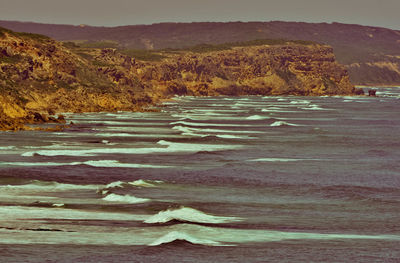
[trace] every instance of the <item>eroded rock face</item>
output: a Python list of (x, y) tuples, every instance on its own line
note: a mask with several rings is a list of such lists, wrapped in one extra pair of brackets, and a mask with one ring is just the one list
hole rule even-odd
[(159, 87), (159, 91), (166, 95), (170, 94), (203, 96), (208, 95), (301, 95), (309, 96), (322, 95), (354, 94), (354, 87), (350, 82), (347, 72), (344, 67), (335, 62), (332, 47), (317, 45), (294, 45), (239, 47), (230, 50), (205, 53), (184, 53), (172, 55), (160, 62), (148, 62), (140, 64), (136, 64), (133, 68), (141, 82), (147, 83)]
[(137, 100), (133, 91), (134, 85), (129, 86), (133, 89), (129, 92), (123, 87), (118, 87), (108, 75), (103, 73), (93, 62), (72, 52), (61, 44), (44, 36), (13, 32), (6, 30), (0, 31), (0, 130), (13, 130), (26, 129), (23, 123), (30, 123), (41, 122), (34, 117), (36, 113), (45, 116), (50, 113), (65, 112), (105, 111), (126, 110), (137, 110), (137, 105), (132, 101)]
[(291, 44), (268, 46), (268, 45), (240, 47), (219, 51), (196, 53), (184, 51), (166, 52), (162, 54), (165, 58), (160, 61), (143, 61), (124, 55), (113, 49), (69, 49), (57, 42), (43, 36), (12, 32), (0, 29), (0, 130), (13, 130), (26, 129), (25, 123), (56, 122), (64, 122), (48, 115), (63, 112), (85, 112), (131, 110), (138, 110), (174, 95), (193, 95), (198, 96), (221, 95), (319, 95), (354, 94), (355, 90), (349, 79), (347, 72), (342, 66), (336, 63), (332, 50), (329, 46)]

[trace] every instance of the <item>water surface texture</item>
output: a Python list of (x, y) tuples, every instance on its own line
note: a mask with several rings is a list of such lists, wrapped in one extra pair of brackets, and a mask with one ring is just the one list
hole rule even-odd
[(180, 97), (165, 103), (159, 112), (133, 113), (129, 112), (70, 114), (66, 117), (76, 124), (63, 132), (0, 132), (0, 262), (167, 262), (398, 262), (400, 255), (400, 113), (400, 88), (382, 88), (377, 93), (378, 97)]

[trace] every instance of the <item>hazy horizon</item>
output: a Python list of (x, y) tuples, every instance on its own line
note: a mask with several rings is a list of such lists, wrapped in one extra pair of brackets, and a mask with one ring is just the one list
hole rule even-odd
[(77, 25), (84, 24), (92, 26), (104, 26), (108, 27), (130, 25), (144, 25), (167, 22), (175, 23), (206, 22), (257, 22), (280, 21), (318, 23), (330, 23), (335, 22), (349, 24), (357, 24), (369, 26), (383, 27), (400, 30), (400, 19), (398, 19), (398, 10), (400, 10), (400, 0), (385, 0), (381, 1), (371, 0), (339, 0), (335, 1), (313, 0), (292, 1), (288, 0), (249, 0), (245, 2), (234, 0), (228, 2), (220, 0), (205, 0), (201, 2), (178, 0), (172, 0), (161, 2), (154, 0), (143, 1), (139, 0), (118, 0), (110, 1), (100, 0), (96, 1), (80, 0), (61, 1), (47, 0), (26, 1), (22, 0), (0, 0), (1, 7), (0, 12), (0, 20), (43, 23)]

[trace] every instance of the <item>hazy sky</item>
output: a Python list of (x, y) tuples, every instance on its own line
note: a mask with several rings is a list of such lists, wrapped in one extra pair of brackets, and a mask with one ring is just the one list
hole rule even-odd
[(338, 22), (387, 27), (400, 30), (400, 0), (240, 0), (112, 0), (0, 0), (0, 20), (12, 20), (64, 24), (85, 24), (101, 26), (110, 26), (140, 24), (148, 24), (162, 22), (222, 21), (267, 21), (276, 20), (314, 22)]

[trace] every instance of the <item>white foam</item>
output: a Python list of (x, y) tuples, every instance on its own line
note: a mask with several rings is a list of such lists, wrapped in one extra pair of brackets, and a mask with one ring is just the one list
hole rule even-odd
[(177, 231), (172, 231), (161, 237), (149, 244), (149, 246), (155, 246), (163, 244), (172, 242), (177, 240), (181, 240), (189, 242), (193, 244), (197, 244), (206, 245), (212, 246), (221, 245), (221, 243), (216, 241), (204, 239), (202, 239), (195, 237), (183, 232)]
[(144, 203), (152, 200), (148, 199), (149, 198), (141, 198), (135, 197), (131, 195), (120, 195), (112, 193), (106, 196), (107, 197), (102, 198), (102, 200), (110, 202), (116, 202), (133, 204)]
[(186, 207), (182, 207), (178, 209), (170, 209), (163, 211), (161, 211), (157, 214), (150, 217), (143, 222), (148, 223), (165, 223), (174, 220), (190, 222), (199, 223), (213, 223), (215, 224), (241, 221), (241, 219), (236, 217), (227, 217), (215, 216), (207, 214), (192, 208)]
[(125, 220), (140, 221), (144, 220), (148, 216), (134, 214), (111, 212), (103, 213), (105, 212), (100, 212), (84, 211), (76, 209), (66, 209), (68, 208), (59, 209), (55, 207), (51, 208), (38, 207), (16, 206), (0, 206), (1, 220), (17, 220), (21, 219), (25, 220), (30, 219), (38, 219), (42, 218), (51, 219), (69, 219), (102, 220)]
[(141, 187), (156, 187), (156, 184), (160, 184), (164, 182), (158, 180), (154, 181), (148, 180), (138, 179), (138, 180), (131, 182), (116, 181), (108, 184), (104, 187), (107, 189), (108, 188), (117, 188), (115, 187), (123, 188), (124, 186), (129, 185)]
[(224, 139), (256, 139), (256, 137), (245, 136), (235, 135), (224, 134), (220, 135), (215, 135), (216, 137)]
[(295, 101), (291, 101), (290, 104), (310, 104), (311, 102), (307, 100), (299, 100)]
[(150, 137), (157, 138), (161, 136), (172, 138), (173, 137), (177, 137), (170, 134), (145, 134), (141, 133), (137, 134), (131, 133), (106, 133), (103, 132), (94, 134), (95, 136), (102, 137)]
[[(163, 153), (186, 152), (211, 151), (229, 150), (241, 148), (241, 145), (225, 145), (203, 144), (179, 143), (175, 143), (162, 140), (157, 143), (160, 145), (166, 146), (168, 147), (132, 148), (95, 148), (87, 149), (65, 150), (41, 150), (23, 153), (21, 156), (29, 157), (38, 154), (44, 156), (95, 156), (99, 154), (142, 154)], [(96, 165), (92, 162), (87, 165)], [(136, 167), (138, 165), (132, 165)], [(123, 166), (125, 164), (120, 164)]]
[[(45, 162), (0, 162), (0, 166), (67, 166), (86, 165), (94, 167), (109, 167), (130, 168), (171, 168), (171, 166), (154, 165), (146, 164), (121, 163), (119, 161), (115, 160), (96, 160), (98, 161), (90, 160), (92, 161), (78, 162), (65, 163)], [(27, 155), (22, 155), (25, 156), (29, 156)], [(52, 156), (54, 155), (49, 155)]]
[[(127, 126), (123, 127), (105, 127), (106, 130), (115, 131), (130, 132), (134, 132), (139, 133), (137, 132), (143, 133), (158, 134), (162, 134), (171, 133), (171, 131), (169, 128), (165, 128), (157, 127), (158, 128), (150, 127), (140, 127), (130, 126)], [(124, 134), (126, 133), (122, 133), (120, 134)]]
[(310, 104), (309, 106), (308, 104), (308, 107), (301, 108), (301, 109), (306, 110), (331, 110), (329, 109), (322, 108), (318, 105), (314, 104)]
[(78, 123), (98, 123), (102, 124), (107, 125), (124, 126), (122, 127), (128, 126), (132, 127), (137, 126), (161, 126), (165, 125), (165, 123), (159, 122), (135, 122), (130, 119), (127, 120), (130, 120), (125, 122), (121, 121), (103, 121), (99, 120), (83, 121), (75, 121)]
[(40, 181), (36, 180), (32, 180), (30, 183), (21, 185), (4, 185), (0, 186), (0, 189), (15, 189), (34, 190), (45, 191), (59, 191), (80, 190), (89, 190), (96, 189), (100, 186), (98, 185), (84, 185), (72, 184), (68, 184), (53, 182)]
[(109, 188), (113, 188), (117, 187), (122, 188), (124, 184), (126, 184), (125, 182), (119, 181), (114, 181), (116, 182), (112, 182), (106, 185), (105, 187), (106, 189)]
[(66, 205), (64, 204), (59, 204), (55, 203), (51, 205), (54, 207), (63, 207)]
[(269, 125), (272, 127), (287, 126), (301, 126), (301, 125), (289, 123), (284, 121), (276, 121), (273, 123)]
[(71, 165), (71, 163), (63, 163), (45, 162), (0, 162), (0, 166), (58, 166), (67, 165)]
[(144, 164), (124, 163), (120, 163), (119, 161), (115, 160), (101, 160), (97, 161), (86, 161), (78, 164), (83, 164), (95, 167), (110, 167), (129, 168), (171, 168), (171, 166), (155, 165)]
[(162, 181), (156, 181), (144, 180), (140, 179), (132, 182), (127, 183), (134, 186), (143, 187), (155, 187), (157, 186), (154, 184), (159, 184), (164, 182)]
[(322, 160), (320, 159), (306, 159), (288, 158), (260, 158), (256, 159), (252, 159), (247, 161), (258, 162), (290, 162), (303, 161), (318, 160)]
[(8, 150), (13, 149), (16, 147), (14, 146), (0, 146), (0, 150)]
[(181, 120), (188, 119), (196, 121), (202, 121), (213, 120), (211, 121), (220, 120), (230, 120), (237, 121), (239, 117), (235, 116), (209, 116), (198, 114), (173, 114), (170, 116), (172, 116)]
[(188, 152), (209, 151), (215, 151), (224, 150), (237, 149), (242, 147), (242, 145), (225, 145), (203, 144), (199, 144), (181, 143), (177, 143), (161, 140), (157, 143), (161, 145), (168, 146), (166, 152)]
[(221, 113), (232, 113), (243, 112), (247, 112), (244, 110), (238, 110), (240, 111), (228, 109), (211, 109), (213, 110), (207, 109), (193, 109), (185, 112), (194, 113), (200, 113), (208, 115), (221, 115)]
[(231, 124), (215, 123), (199, 123), (195, 122), (179, 121), (175, 121), (177, 122), (173, 122), (169, 123), (172, 125), (176, 125), (179, 124), (187, 126), (201, 127), (206, 126), (210, 127), (214, 126), (221, 127), (254, 127), (254, 125), (235, 124)]
[[(58, 227), (65, 231), (26, 231), (27, 228), (33, 229), (44, 228), (54, 229), (54, 224), (46, 223), (47, 219), (126, 220), (138, 221), (145, 216), (123, 213), (86, 212), (63, 208), (42, 208), (20, 207), (16, 209), (12, 207), (0, 208), (3, 220), (16, 220), (19, 228), (13, 229), (0, 229), (0, 244), (66, 244), (89, 245), (158, 245), (178, 240), (182, 240), (196, 244), (218, 246), (252, 243), (266, 243), (287, 240), (344, 240), (348, 239), (359, 240), (377, 240), (400, 241), (400, 235), (362, 235), (341, 233), (333, 234), (328, 234), (304, 232), (289, 232), (249, 229), (241, 229), (213, 227), (184, 223), (158, 227), (125, 227), (109, 225), (92, 227), (75, 224), (67, 224)], [(46, 219), (38, 221), (28, 219)]]
[(274, 107), (270, 107), (272, 108), (261, 109), (261, 112), (270, 112), (285, 113), (289, 113), (298, 112), (296, 111), (285, 110), (278, 108)]
[(253, 115), (245, 118), (248, 120), (263, 120), (268, 119), (271, 117), (257, 115)]
[(185, 132), (192, 132), (211, 133), (235, 133), (233, 134), (243, 133), (247, 134), (252, 133), (252, 134), (257, 133), (262, 133), (257, 131), (252, 131), (234, 130), (215, 129), (203, 128), (186, 127), (178, 125), (171, 128), (174, 129), (179, 130)]

